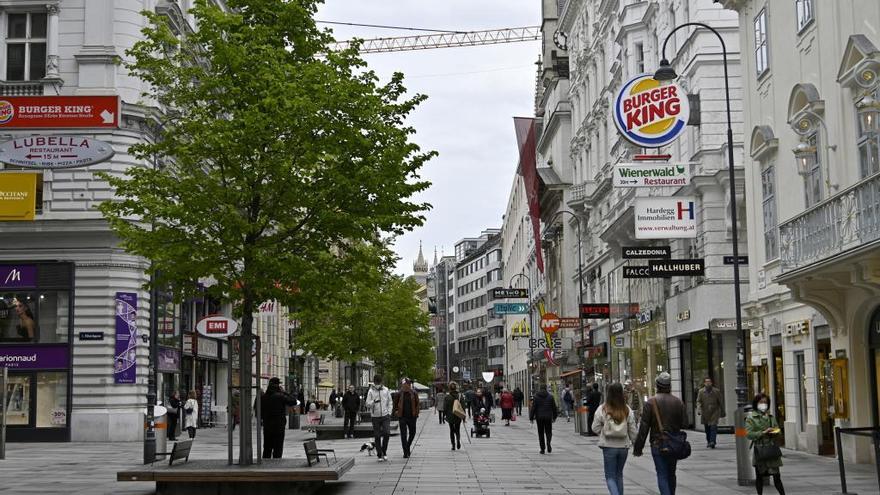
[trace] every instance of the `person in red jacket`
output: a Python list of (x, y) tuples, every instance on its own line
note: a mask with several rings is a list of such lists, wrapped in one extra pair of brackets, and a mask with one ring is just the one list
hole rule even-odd
[(501, 394), (499, 403), (502, 410), (502, 419), (507, 421), (505, 426), (510, 426), (510, 421), (512, 417), (513, 408), (515, 407), (515, 401), (513, 395), (509, 390), (505, 388)]

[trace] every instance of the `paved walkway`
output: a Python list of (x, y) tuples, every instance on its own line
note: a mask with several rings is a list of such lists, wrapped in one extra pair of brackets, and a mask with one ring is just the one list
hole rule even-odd
[[(423, 411), (412, 457), (403, 460), (399, 436), (391, 436), (388, 463), (381, 463), (359, 451), (364, 439), (319, 442), (322, 448), (335, 448), (339, 456), (355, 456), (356, 466), (339, 482), (327, 484), (322, 493), (327, 495), (454, 494), (605, 494), (601, 455), (594, 438), (574, 435), (574, 424), (561, 419), (554, 425), (553, 454), (538, 454), (536, 428), (521, 419), (507, 428), (499, 422), (492, 424), (492, 438), (471, 439), (470, 443), (463, 437), (462, 450), (450, 451), (447, 426), (439, 424), (433, 410)], [(142, 443), (47, 443), (43, 444), (8, 444), (7, 459), (0, 461), (0, 494), (153, 494), (153, 486), (148, 483), (116, 483), (114, 474), (119, 470), (136, 467), (142, 457)], [(733, 436), (721, 434), (717, 450), (704, 450), (701, 433), (690, 433), (695, 452), (691, 458), (680, 463), (678, 495), (712, 494), (721, 495), (755, 493), (754, 488), (737, 487)], [(790, 451), (785, 451), (784, 481), (788, 495), (826, 495), (840, 491), (836, 460)], [(652, 460), (648, 455), (641, 458), (630, 457), (625, 468), (626, 495), (657, 494)], [(226, 459), (226, 429), (200, 429), (191, 456), (196, 459)], [(849, 490), (862, 495), (878, 493), (877, 477), (871, 465), (848, 466)], [(287, 430), (285, 457), (303, 457), (301, 441), (311, 436), (306, 432)], [(768, 488), (765, 493), (774, 494), (775, 490)]]

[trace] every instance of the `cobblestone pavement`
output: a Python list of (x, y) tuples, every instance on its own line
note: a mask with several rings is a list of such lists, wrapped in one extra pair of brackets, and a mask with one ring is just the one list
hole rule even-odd
[[(321, 448), (335, 448), (338, 456), (355, 456), (356, 466), (339, 482), (327, 483), (321, 495), (458, 494), (605, 494), (601, 454), (594, 437), (583, 437), (574, 433), (574, 424), (561, 419), (554, 425), (553, 453), (539, 455), (535, 427), (521, 418), (508, 428), (499, 421), (491, 426), (491, 438), (474, 438), (469, 442), (462, 436), (462, 450), (450, 451), (447, 426), (439, 424), (433, 410), (423, 411), (411, 459), (403, 459), (399, 435), (391, 436), (388, 463), (379, 463), (375, 458), (359, 452), (364, 439), (320, 441)], [(142, 457), (142, 443), (77, 443), (11, 444), (7, 445), (7, 459), (0, 461), (0, 494), (153, 494), (152, 483), (115, 482), (116, 471), (137, 467)], [(721, 434), (717, 450), (705, 450), (701, 433), (691, 432), (694, 455), (679, 464), (679, 495), (703, 494), (724, 495), (755, 493), (754, 488), (737, 486), (733, 436)], [(840, 491), (837, 463), (834, 459), (785, 450), (785, 465), (781, 471), (788, 495), (826, 495)], [(650, 454), (640, 458), (629, 456), (624, 474), (627, 495), (657, 494), (656, 479)], [(226, 459), (226, 429), (200, 429), (191, 455), (193, 459)], [(850, 465), (848, 469), (849, 491), (862, 495), (878, 493), (877, 477), (871, 465)], [(303, 457), (301, 442), (312, 435), (306, 432), (287, 430), (285, 458)], [(765, 493), (774, 494), (774, 488), (767, 488)]]

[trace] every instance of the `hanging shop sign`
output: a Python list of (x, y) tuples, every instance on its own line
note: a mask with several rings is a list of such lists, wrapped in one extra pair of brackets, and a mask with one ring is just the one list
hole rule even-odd
[(580, 328), (581, 321), (580, 318), (572, 317), (560, 317), (559, 320), (559, 328), (568, 329), (575, 329)]
[(558, 331), (560, 324), (558, 314), (548, 312), (543, 314), (540, 321), (540, 326), (542, 331), (549, 336)]
[(674, 164), (659, 163), (655, 164), (619, 164), (613, 168), (613, 187), (642, 187), (685, 186), (690, 183), (690, 164)]
[(636, 318), (639, 323), (643, 325), (649, 323), (653, 318), (653, 310), (647, 309), (636, 314)]
[(581, 317), (587, 319), (606, 319), (610, 317), (610, 305), (607, 303), (593, 303), (591, 304), (582, 304), (580, 307)]
[(70, 363), (69, 350), (67, 344), (61, 345), (13, 345), (4, 347), (0, 347), (0, 367), (5, 367), (11, 369), (61, 369), (68, 368)]
[(548, 338), (536, 338), (522, 339), (518, 341), (518, 348), (521, 350), (551, 350), (556, 351), (571, 350), (573, 345), (571, 338), (564, 338), (555, 336)]
[(115, 296), (115, 331), (116, 335), (114, 365), (114, 384), (132, 384), (136, 382), (137, 354), (137, 343), (138, 339), (137, 330), (137, 294), (133, 293), (117, 292)]
[(119, 97), (99, 95), (80, 96), (17, 96), (0, 98), (0, 128), (117, 128), (119, 123)]
[(158, 346), (158, 370), (161, 372), (180, 372), (180, 352), (178, 349), (162, 346)]
[(623, 266), (623, 279), (648, 278), (654, 278), (655, 276), (648, 265), (631, 265), (629, 266)]
[(31, 136), (17, 139), (0, 144), (0, 162), (25, 168), (40, 169), (58, 169), (83, 167), (103, 162), (110, 159), (115, 153), (111, 145), (105, 142), (81, 136)]
[(612, 334), (616, 334), (619, 333), (624, 332), (626, 328), (625, 322), (624, 320), (620, 320), (611, 324), (611, 325), (610, 329)]
[(492, 294), (494, 299), (511, 298), (528, 298), (529, 296), (528, 289), (516, 288), (494, 288)]
[(33, 221), (36, 210), (36, 191), (38, 180), (37, 173), (1, 173), (0, 178), (0, 221)]
[(610, 317), (613, 319), (630, 318), (635, 316), (640, 311), (640, 307), (638, 303), (616, 303), (610, 305)]
[(207, 338), (198, 338), (196, 341), (196, 345), (197, 355), (200, 357), (214, 358), (215, 359), (219, 358), (219, 348), (218, 341)]
[(636, 198), (634, 203), (635, 235), (637, 239), (695, 238), (697, 234), (696, 223), (695, 198), (687, 196), (675, 197), (648, 197)]
[(211, 315), (201, 319), (197, 322), (196, 327), (197, 332), (202, 335), (208, 337), (225, 338), (237, 332), (238, 326), (236, 321), (224, 316), (216, 315)]
[[(735, 256), (723, 256), (723, 264), (728, 265), (734, 265)], [(748, 265), (748, 256), (739, 255), (741, 256), (736, 257), (738, 260), (737, 265)]]
[[(736, 330), (737, 328), (735, 318), (718, 318), (709, 320), (709, 329), (715, 331)], [(741, 321), (743, 329), (752, 330), (757, 329), (761, 327), (761, 319), (743, 319)]]
[(677, 321), (681, 322), (682, 321), (686, 321), (690, 319), (690, 311), (688, 310), (684, 310), (686, 311), (679, 312), (677, 316)]
[(678, 260), (649, 260), (649, 267), (654, 276), (659, 277), (686, 276), (703, 276), (705, 272), (705, 263), (704, 259), (682, 259)]
[(0, 265), (0, 289), (36, 288), (37, 284), (37, 265)]
[(661, 85), (651, 74), (643, 74), (633, 78), (623, 85), (617, 95), (613, 109), (613, 119), (619, 132), (629, 141), (642, 148), (658, 148), (670, 143), (679, 137), (686, 127), (690, 112), (687, 94), (681, 87), (674, 83)]
[(527, 337), (531, 336), (531, 330), (526, 320), (522, 320), (514, 324), (511, 329), (511, 337), (516, 338), (523, 337)]
[(651, 246), (649, 247), (622, 247), (622, 259), (666, 259), (671, 258), (671, 246)]
[(594, 346), (588, 347), (585, 351), (585, 357), (588, 359), (599, 358), (607, 356), (607, 343), (603, 342), (598, 344)]
[(493, 309), (496, 315), (517, 314), (528, 314), (528, 304), (524, 303), (494, 303)]

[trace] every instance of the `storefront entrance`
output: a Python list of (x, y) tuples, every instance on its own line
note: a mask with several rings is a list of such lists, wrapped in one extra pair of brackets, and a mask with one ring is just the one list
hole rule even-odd
[[(833, 388), (831, 364), (832, 356), (830, 337), (817, 340), (818, 374), (818, 386), (820, 402), (819, 414), (820, 412), (821, 435), (819, 449), (821, 455), (835, 455), (834, 432), (834, 417), (828, 412), (832, 410), (833, 402), (833, 397), (832, 392)], [(828, 327), (824, 327), (826, 332)], [(817, 328), (817, 336), (819, 331)]]
[[(774, 386), (772, 392), (773, 402), (775, 406), (775, 414), (780, 428), (784, 428), (785, 420), (785, 400), (783, 356), (781, 345), (772, 345), (771, 370), (774, 380)], [(779, 440), (784, 442), (785, 435), (778, 435)]]
[(874, 311), (869, 324), (869, 369), (871, 382), (873, 418), (873, 426), (877, 427), (880, 426), (880, 306)]
[(705, 377), (711, 377), (718, 389), (724, 390), (722, 340), (720, 336), (716, 336), (707, 330), (692, 333), (686, 338), (680, 339), (682, 382), (682, 398), (685, 403), (688, 421), (690, 427), (695, 427), (698, 420), (696, 408), (696, 401), (697, 393), (703, 385)]

